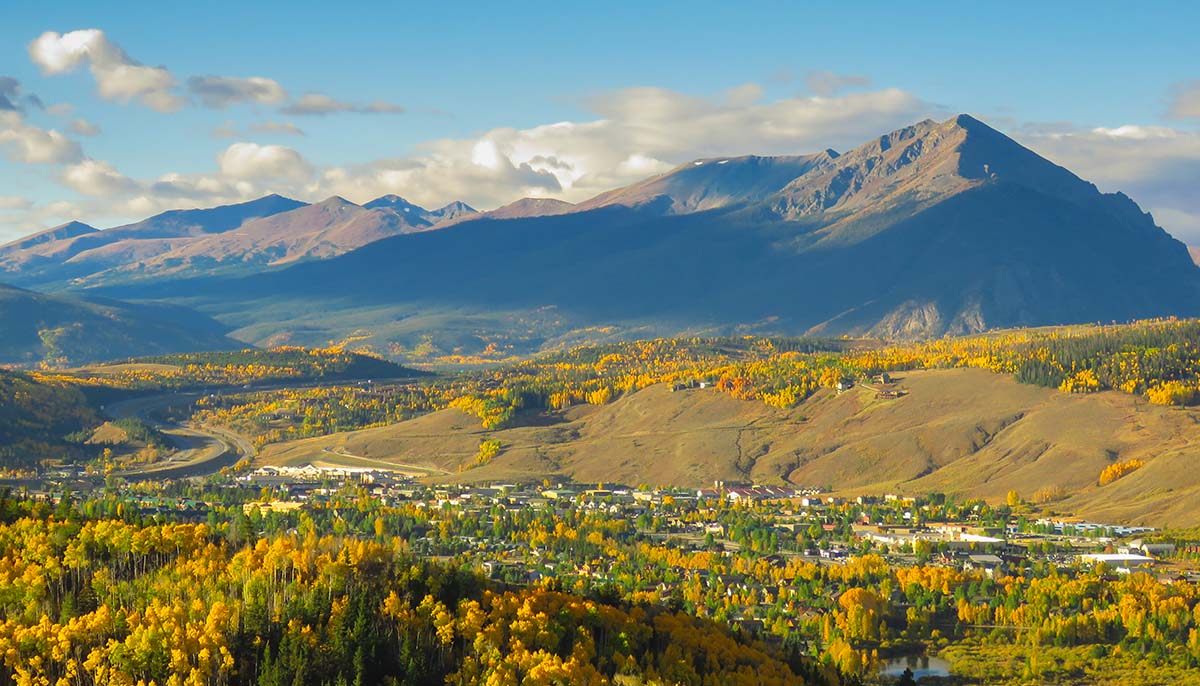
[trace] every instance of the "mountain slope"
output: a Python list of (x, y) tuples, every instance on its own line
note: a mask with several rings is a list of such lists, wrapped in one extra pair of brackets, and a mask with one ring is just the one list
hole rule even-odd
[(77, 298), (41, 294), (0, 284), (0, 354), (0, 364), (35, 365), (44, 361), (54, 364), (71, 364), (169, 352), (228, 349), (241, 346), (224, 335), (225, 327), (193, 311), (168, 305), (130, 304), (95, 297)]
[(157, 238), (190, 237), (222, 233), (236, 229), (246, 222), (254, 219), (271, 216), (306, 206), (303, 202), (272, 194), (258, 199), (242, 203), (205, 209), (174, 210), (168, 211), (139, 222), (107, 230), (112, 238)]
[(574, 211), (584, 211), (612, 205), (648, 209), (666, 214), (683, 214), (757, 202), (779, 191), (797, 177), (828, 167), (838, 156), (833, 150), (827, 150), (813, 155), (789, 157), (769, 157), (751, 156), (699, 160), (681, 165), (670, 171), (624, 188), (604, 193), (576, 206)]
[[(898, 216), (911, 215), (956, 195), (997, 183), (1024, 188), (1084, 206), (1100, 195), (1094, 186), (1039, 156), (966, 114), (940, 123), (928, 120), (885, 135), (853, 150), (829, 164), (795, 179), (769, 200), (770, 209), (782, 219), (795, 220), (820, 217), (822, 240), (861, 240), (865, 233), (855, 230), (868, 223), (881, 227)], [(883, 217), (886, 222), (869, 222), (870, 217)]]
[(574, 210), (576, 206), (571, 203), (551, 198), (538, 198), (526, 197), (493, 210), (482, 213), (487, 217), (495, 219), (507, 219), (559, 215)]

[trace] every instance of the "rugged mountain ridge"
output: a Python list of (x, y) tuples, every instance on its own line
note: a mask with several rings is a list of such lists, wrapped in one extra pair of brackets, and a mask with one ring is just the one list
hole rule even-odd
[(65, 285), (73, 279), (88, 277), (113, 268), (126, 268), (170, 251), (200, 237), (225, 233), (235, 230), (247, 221), (292, 210), (306, 204), (277, 195), (269, 195), (250, 202), (204, 209), (171, 210), (132, 224), (101, 230), (75, 222), (0, 246), (0, 272), (7, 280), (22, 285)]
[[(196, 260), (224, 258), (239, 268), (223, 274), (213, 263), (183, 270), (163, 256), (132, 286), (106, 276), (88, 282), (117, 297), (184, 299), (237, 328), (236, 335), (248, 341), (322, 344), (356, 332), (379, 349), (407, 350), (422, 346), (466, 353), (505, 340), (517, 351), (608, 337), (695, 333), (863, 334), (905, 339), (972, 332), (988, 328), (1200, 314), (1200, 273), (1185, 249), (1124, 194), (1107, 194), (979, 121), (964, 114), (942, 122), (924, 121), (873, 139), (852, 150), (791, 157), (742, 157), (699, 160), (576, 205), (529, 199), (483, 214), (457, 203), (430, 213), (394, 195), (340, 211), (357, 216), (370, 212), (396, 215), (366, 227), (319, 221), (320, 231), (299, 230), (292, 218), (325, 211), (302, 208), (245, 223), (239, 229), (199, 239)], [(262, 273), (245, 276), (247, 262)]]
[(418, 231), (470, 218), (477, 211), (460, 202), (430, 211), (390, 194), (360, 206), (336, 196), (312, 205), (273, 194), (252, 201), (206, 209), (172, 210), (135, 223), (101, 231), (76, 221), (0, 246), (0, 272), (17, 284), (53, 289), (72, 288), (207, 274), (247, 273), (299, 261), (327, 258), (387, 237)]
[(388, 209), (368, 209), (336, 196), (321, 202), (302, 206), (292, 210), (246, 221), (234, 231), (203, 236), (133, 265), (120, 265), (83, 282), (112, 282), (123, 278), (162, 278), (175, 274), (235, 272), (282, 265), (309, 259), (321, 259), (340, 254), (386, 237), (422, 230), (430, 226), (430, 221)]

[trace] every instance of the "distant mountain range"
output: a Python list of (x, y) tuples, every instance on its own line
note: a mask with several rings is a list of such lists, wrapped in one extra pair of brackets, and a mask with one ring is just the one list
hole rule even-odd
[(250, 202), (207, 209), (169, 211), (139, 222), (102, 231), (76, 221), (0, 246), (0, 275), (13, 284), (54, 288), (79, 287), (187, 275), (223, 273), (246, 273), (301, 261), (331, 257), (387, 237), (424, 230), (479, 213), (460, 202), (430, 212), (393, 195), (359, 206), (336, 196), (312, 205), (273, 194)]
[(1200, 272), (1185, 249), (1123, 194), (1107, 194), (965, 114), (942, 122), (922, 121), (840, 154), (830, 149), (807, 156), (702, 159), (576, 205), (545, 199), (526, 199), (484, 214), (458, 203), (431, 212), (392, 195), (358, 206), (336, 197), (311, 206), (276, 196), (229, 207), (168, 213), (131, 225), (98, 232), (75, 222), (0, 247), (0, 279), (41, 289), (86, 288), (119, 298), (169, 300), (193, 305), (235, 328), (234, 336), (253, 342), (323, 343), (355, 333), (379, 349), (405, 355), (419, 349), (469, 353), (496, 344), (516, 351), (612, 336), (715, 332), (857, 334), (912, 338), (1014, 326), (1200, 314)]

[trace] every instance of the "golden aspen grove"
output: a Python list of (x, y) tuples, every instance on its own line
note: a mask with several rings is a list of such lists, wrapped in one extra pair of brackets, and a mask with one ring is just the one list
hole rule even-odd
[[(651, 340), (583, 347), (484, 370), (438, 376), (403, 384), (370, 389), (333, 383), (315, 388), (239, 393), (197, 402), (195, 419), (202, 423), (226, 424), (253, 436), (257, 445), (389, 424), (444, 407), (454, 407), (476, 417), (485, 430), (511, 426), (523, 411), (557, 411), (579, 404), (603, 405), (654, 384), (695, 385), (704, 382), (739, 399), (754, 400), (782, 410), (797, 405), (820, 388), (836, 388), (841, 380), (868, 381), (883, 373), (925, 369), (976, 368), (1011, 376), (1019, 381), (1077, 394), (1114, 390), (1140, 396), (1157, 405), (1190, 405), (1200, 391), (1200, 321), (1156, 320), (1124, 325), (1063, 327), (1007, 331), (904, 345), (853, 339), (696, 338)], [(111, 378), (60, 378), (82, 384), (133, 384), (119, 374)], [(172, 372), (166, 376), (176, 385), (183, 372)], [(245, 378), (241, 373), (228, 372), (239, 382)], [(142, 382), (154, 384), (152, 375)]]

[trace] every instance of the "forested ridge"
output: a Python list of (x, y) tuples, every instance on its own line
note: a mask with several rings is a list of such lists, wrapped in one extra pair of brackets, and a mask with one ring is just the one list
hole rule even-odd
[(39, 378), (67, 380), (85, 387), (131, 391), (155, 391), (263, 383), (330, 381), (357, 379), (428, 376), (427, 372), (407, 368), (373, 355), (345, 350), (339, 346), (312, 349), (288, 346), (265, 349), (186, 353), (132, 358), (123, 361), (62, 372), (49, 371), (38, 374)]
[(23, 373), (0, 370), (0, 468), (7, 469), (30, 466), (32, 457), (63, 457), (78, 456), (85, 451), (66, 439), (67, 435), (99, 424), (97, 413), (77, 387), (68, 383), (40, 380)]
[(779, 409), (793, 408), (822, 388), (833, 389), (842, 383), (870, 383), (881, 374), (924, 369), (978, 368), (1069, 393), (1090, 393), (1112, 390), (1138, 395), (1161, 405), (1188, 405), (1200, 398), (1200, 322), (1193, 320), (1156, 320), (1123, 325), (1064, 327), (1010, 331), (902, 345), (863, 340), (794, 338), (693, 338), (657, 339), (577, 348), (495, 368), (420, 382), (372, 389), (334, 384), (324, 387), (243, 394), (200, 400), (195, 417), (199, 421), (227, 424), (254, 437), (258, 445), (390, 424), (451, 406), (476, 416), (485, 430), (519, 425), (523, 413), (557, 411), (581, 404), (603, 405), (656, 383), (691, 388), (703, 383), (740, 399), (757, 401)]

